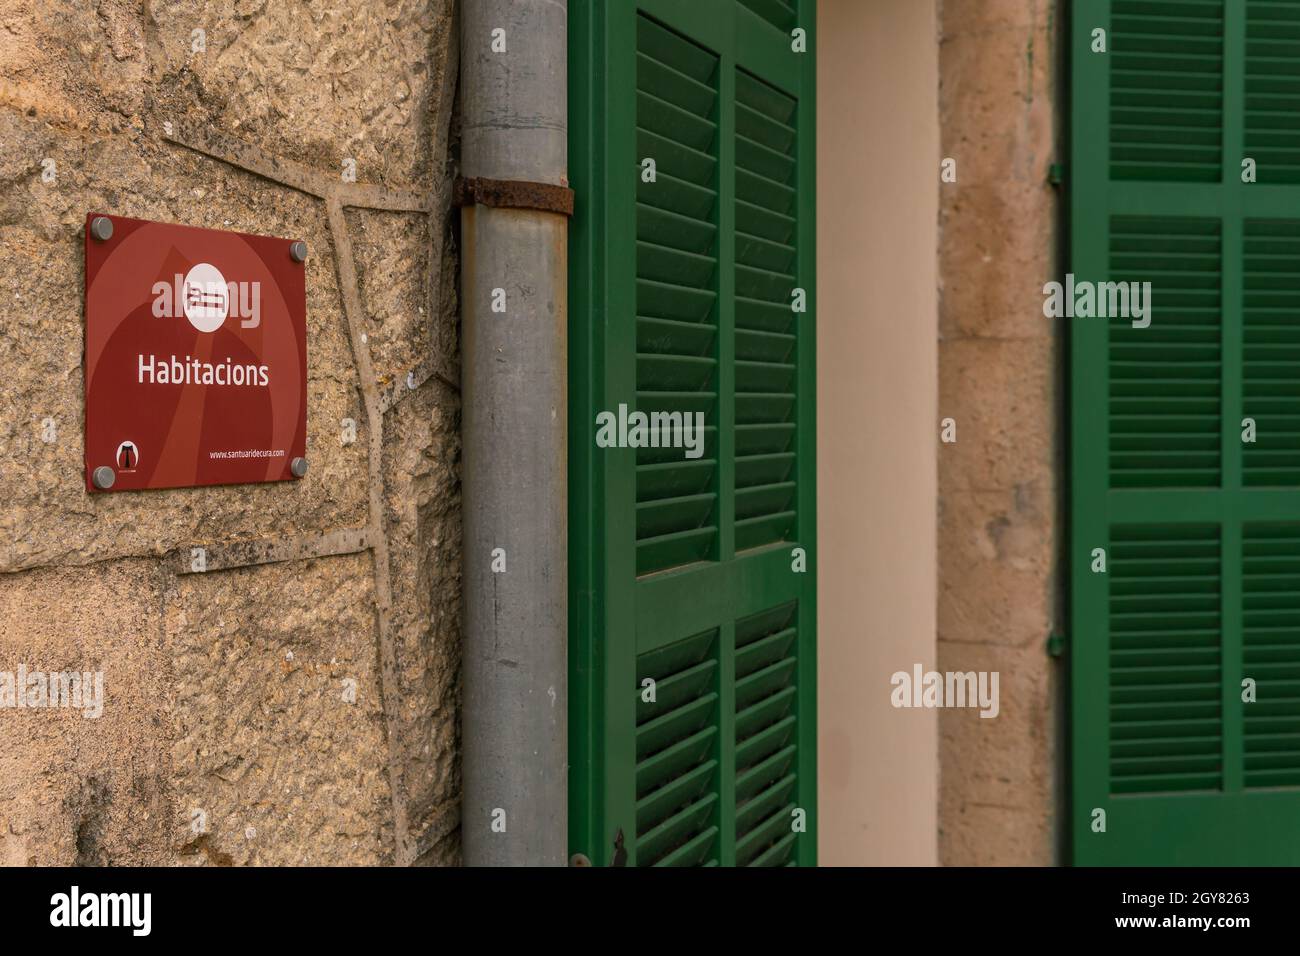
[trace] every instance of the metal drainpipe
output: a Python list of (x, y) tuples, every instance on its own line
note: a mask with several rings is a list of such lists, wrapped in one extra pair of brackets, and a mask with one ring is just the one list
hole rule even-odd
[(567, 216), (544, 208), (558, 195), (571, 197), (567, 189), (567, 0), (462, 0), (462, 212), (464, 600), (465, 604), (462, 840), (466, 865), (565, 865), (567, 861)]

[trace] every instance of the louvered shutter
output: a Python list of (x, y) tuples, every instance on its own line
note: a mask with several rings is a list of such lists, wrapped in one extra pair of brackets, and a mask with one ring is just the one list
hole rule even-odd
[[(577, 203), (571, 231), (571, 764), (571, 843), (596, 865), (807, 865), (815, 862), (814, 289), (814, 154), (813, 53), (794, 51), (792, 31), (801, 28), (812, 51), (812, 7), (781, 0), (644, 0), (622, 3), (579, 0), (570, 4), (571, 168)], [(681, 448), (597, 448), (595, 415), (621, 407), (648, 413), (704, 413), (702, 456), (687, 459)], [(794, 312), (795, 289), (805, 290), (806, 311)], [(644, 159), (654, 159), (654, 178), (643, 175)]]
[[(1071, 529), (1072, 819), (1074, 859), (1084, 864), (1300, 864), (1300, 341), (1300, 1), (1275, 0), (1092, 0), (1074, 4), (1072, 51), (1071, 266), (1076, 282), (1152, 282), (1151, 327), (1134, 328), (1130, 319), (1071, 318)], [(1258, 182), (1242, 182), (1243, 159), (1256, 161)], [(1258, 702), (1242, 702), (1246, 678), (1256, 681)], [(1243, 442), (1243, 418), (1255, 422), (1256, 441)], [(1094, 572), (1094, 549), (1105, 549), (1106, 571)], [(1098, 29), (1105, 31), (1106, 53), (1092, 51)]]

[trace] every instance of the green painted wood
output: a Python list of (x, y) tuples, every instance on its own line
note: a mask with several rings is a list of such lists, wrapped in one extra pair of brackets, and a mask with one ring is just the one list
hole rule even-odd
[[(627, 865), (813, 865), (816, 859), (814, 255), (815, 116), (812, 53), (796, 54), (780, 18), (789, 14), (814, 42), (811, 5), (780, 0), (580, 2), (570, 4), (571, 176), (577, 199), (570, 240), (571, 844), (599, 866), (613, 863), (620, 832)], [(706, 415), (704, 454), (693, 461), (662, 449), (594, 448), (596, 414), (623, 406), (644, 411), (700, 411)], [(807, 290), (808, 312), (795, 315), (789, 306), (795, 286)], [(657, 161), (657, 181), (642, 181), (640, 162), (648, 155)], [(794, 548), (807, 551), (807, 571), (792, 571)], [(795, 810), (806, 811), (806, 828), (794, 830)], [(641, 697), (646, 680), (654, 681), (655, 700)]]
[[(1300, 20), (1265, 2), (1098, 0), (1073, 7), (1071, 53), (1070, 270), (1078, 281), (1153, 281), (1152, 327), (1137, 331), (1121, 320), (1069, 318), (1070, 344), (1072, 843), (1076, 863), (1112, 865), (1300, 863), (1300, 494), (1300, 324), (1300, 202), (1294, 158), (1281, 141), (1300, 118)], [(1243, 704), (1241, 683), (1246, 676), (1258, 682), (1258, 702)], [(1257, 443), (1242, 444), (1242, 418), (1257, 419)], [(1257, 183), (1241, 182), (1243, 158), (1259, 162)], [(1094, 548), (1106, 548), (1106, 573), (1092, 571)], [(1090, 49), (1097, 28), (1107, 30), (1107, 53)], [(1096, 830), (1097, 810), (1106, 812), (1106, 832)]]

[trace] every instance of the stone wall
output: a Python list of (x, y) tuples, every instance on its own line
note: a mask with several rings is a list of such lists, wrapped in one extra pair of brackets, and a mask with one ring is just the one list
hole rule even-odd
[[(57, 0), (6, 0), (0, 16), (0, 669), (104, 671), (103, 717), (88, 720), (71, 710), (0, 710), (0, 862), (45, 864), (448, 863), (458, 860), (459, 410), (455, 248), (449, 211), (456, 49), (452, 0)], [(82, 461), (83, 221), (89, 211), (308, 240), (308, 475), (301, 482), (89, 496), (84, 490)], [(386, 187), (382, 203), (344, 189), (342, 169), (354, 159), (357, 183)], [(193, 548), (204, 548), (207, 572), (191, 573)]]
[(1058, 540), (1063, 526), (1058, 509), (1061, 458), (1059, 332), (1042, 314), (1042, 284), (1055, 277), (1058, 200), (1048, 180), (1049, 166), (1058, 160), (1057, 84), (1064, 81), (1057, 56), (1064, 9), (1054, 0), (941, 0), (940, 93), (941, 156), (956, 159), (957, 182), (942, 184), (940, 218), (940, 417), (955, 419), (957, 442), (940, 444), (938, 655), (939, 671), (999, 671), (1001, 711), (996, 719), (982, 719), (974, 709), (940, 711), (940, 861), (952, 865), (1041, 865), (1059, 861), (1058, 814), (1064, 779), (1061, 771), (1064, 692), (1059, 665), (1044, 650), (1059, 617)]

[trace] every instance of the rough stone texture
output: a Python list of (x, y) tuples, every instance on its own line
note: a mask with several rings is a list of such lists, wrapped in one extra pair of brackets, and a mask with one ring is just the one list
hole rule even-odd
[[(390, 798), (383, 763), (375, 759), (385, 748), (374, 638), (372, 579), (369, 555), (361, 554), (298, 564), (287, 563), (218, 573), (184, 575), (169, 589), (165, 619), (167, 648), (174, 670), (175, 704), (172, 715), (173, 823), (181, 857), (236, 864), (359, 864), (390, 861), (393, 847)], [(196, 809), (207, 815), (205, 833), (193, 833), (192, 818)], [(355, 703), (345, 699), (351, 685), (355, 681)]]
[[(404, 381), (408, 371), (417, 366), (429, 355), (455, 358), (460, 353), (456, 303), (429, 299), (432, 295), (444, 292), (455, 296), (455, 273), (445, 275), (443, 285), (431, 285), (427, 280), (429, 251), (434, 242), (426, 217), (358, 209), (347, 212), (357, 262), (358, 284), (366, 319), (365, 328), (376, 375), (381, 385)], [(451, 234), (440, 237), (444, 247), (452, 241)], [(419, 257), (418, 263), (407, 260), (413, 249)]]
[[(352, 158), (357, 181), (432, 192), (447, 180), (452, 0), (304, 0), (288, 4), (265, 0), (7, 0), (0, 11), (0, 423), (0, 668), (105, 665), (111, 709), (97, 722), (64, 712), (0, 712), (0, 862), (229, 863), (386, 863), (395, 860), (395, 799), (408, 805), (413, 845), (428, 864), (457, 861), (459, 606), (459, 396), (433, 379), (385, 415), (384, 462), (369, 462), (369, 431), (323, 202), (163, 140), (164, 122), (195, 121), (336, 177)], [(82, 223), (89, 210), (308, 240), (308, 476), (296, 483), (90, 496), (82, 487)], [(381, 385), (427, 360), (455, 377), (458, 345), (450, 216), (348, 209), (364, 328)], [(390, 635), (399, 663), (401, 718), (390, 727), (381, 704), (380, 637), (372, 553), (175, 578), (159, 559), (172, 550), (232, 541), (310, 537), (370, 521), (368, 487), (379, 476), (393, 587)], [(357, 703), (341, 701), (343, 678), (357, 680)], [(192, 809), (207, 812), (207, 833), (192, 832)], [(356, 422), (356, 443), (340, 440), (346, 418)]]
[(461, 622), (460, 581), (461, 530), (459, 489), (460, 449), (459, 405), (446, 399), (445, 389), (426, 389), (389, 415), (388, 424), (395, 431), (384, 462), (388, 493), (385, 502), (390, 537), (393, 592), (392, 626), (402, 707), (397, 739), (400, 743), (398, 760), (416, 844), (427, 849), (440, 842), (458, 823), (460, 784), (458, 717), (460, 710), (460, 644)]
[(46, 569), (5, 576), (0, 585), (0, 670), (15, 672), (21, 662), (31, 671), (103, 672), (103, 712), (92, 720), (73, 709), (1, 710), (0, 721), (0, 865), (154, 865), (168, 863), (173, 799), (169, 720), (173, 687), (173, 662), (166, 649), (162, 623), (164, 577), (156, 562), (137, 560), (99, 564), (91, 574), (82, 569)]
[(1055, 275), (1056, 198), (1046, 176), (1056, 152), (1057, 44), (1062, 15), (1054, 0), (941, 0), (940, 111), (943, 156), (957, 159), (958, 181), (942, 185), (940, 219), (940, 415), (957, 420), (957, 442), (940, 446), (938, 670), (999, 672), (1001, 712), (996, 719), (980, 718), (975, 710), (940, 711), (940, 861), (950, 865), (1043, 865), (1057, 861), (1058, 806), (1063, 792), (1060, 676), (1044, 645), (1059, 615), (1057, 564), (1060, 382), (1057, 331), (1042, 314), (1042, 285)]

